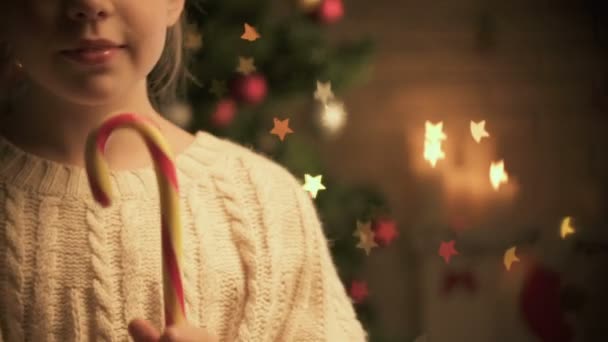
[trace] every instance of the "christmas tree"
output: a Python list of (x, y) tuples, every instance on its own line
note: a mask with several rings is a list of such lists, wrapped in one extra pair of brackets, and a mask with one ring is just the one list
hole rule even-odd
[[(368, 291), (361, 267), (364, 258), (369, 257), (369, 247), (387, 247), (396, 236), (395, 225), (382, 194), (372, 186), (344, 184), (327, 173), (320, 156), (320, 141), (332, 138), (339, 133), (346, 119), (345, 106), (335, 95), (364, 79), (366, 68), (372, 56), (373, 47), (369, 40), (350, 42), (332, 42), (327, 34), (345, 13), (341, 0), (294, 0), (290, 7), (278, 14), (276, 4), (266, 0), (225, 0), (203, 2), (201, 8), (190, 3), (187, 9), (189, 23), (184, 39), (190, 57), (189, 70), (192, 82), (180, 106), (174, 105), (164, 111), (175, 122), (192, 132), (203, 130), (246, 146), (282, 165), (303, 183), (314, 180), (323, 184), (313, 197), (341, 279), (353, 301), (359, 318), (373, 341), (383, 339), (366, 298)], [(367, 224), (367, 233), (360, 228)]]

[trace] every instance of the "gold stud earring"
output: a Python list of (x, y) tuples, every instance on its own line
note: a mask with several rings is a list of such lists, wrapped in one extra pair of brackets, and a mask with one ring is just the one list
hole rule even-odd
[(19, 69), (23, 69), (23, 65), (20, 61), (16, 60), (15, 63), (16, 67)]

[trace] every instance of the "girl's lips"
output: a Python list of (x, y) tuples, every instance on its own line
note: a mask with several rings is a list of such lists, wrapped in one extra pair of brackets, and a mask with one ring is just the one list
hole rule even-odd
[(125, 47), (123, 45), (119, 47), (108, 47), (90, 48), (66, 51), (62, 51), (61, 54), (65, 56), (71, 60), (76, 62), (80, 64), (89, 65), (98, 65), (107, 63), (111, 61), (117, 53)]

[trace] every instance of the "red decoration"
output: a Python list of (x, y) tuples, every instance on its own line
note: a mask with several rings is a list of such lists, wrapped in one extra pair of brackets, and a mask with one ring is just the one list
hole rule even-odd
[(450, 293), (455, 287), (461, 286), (467, 290), (472, 293), (476, 292), (477, 288), (477, 282), (472, 272), (470, 271), (466, 271), (464, 272), (449, 272), (445, 275), (442, 290), (444, 294)]
[(240, 75), (231, 82), (231, 93), (236, 99), (242, 102), (253, 105), (261, 103), (266, 98), (267, 92), (267, 83), (265, 77), (258, 73), (253, 73), (248, 75)]
[(225, 127), (229, 125), (233, 122), (237, 109), (235, 101), (229, 98), (220, 100), (217, 104), (216, 108), (211, 118), (212, 123), (217, 127)]
[(396, 224), (394, 220), (388, 219), (380, 219), (373, 222), (373, 228), (376, 242), (380, 245), (385, 246), (389, 245), (398, 235), (398, 232), (396, 228)]
[(358, 281), (354, 280), (356, 281), (352, 281), (349, 292), (350, 296), (353, 300), (356, 303), (360, 303), (362, 302), (368, 297), (369, 293), (367, 283), (364, 281)]
[(315, 13), (317, 18), (321, 23), (328, 24), (332, 24), (338, 21), (343, 17), (344, 13), (344, 8), (342, 0), (322, 0), (321, 4), (320, 4)]
[(570, 327), (566, 324), (560, 304), (560, 280), (559, 276), (556, 272), (537, 265), (530, 270), (525, 279), (520, 297), (520, 307), (524, 318), (528, 326), (537, 337), (543, 342), (567, 342), (572, 341), (573, 335)]
[(452, 256), (458, 254), (454, 246), (456, 240), (452, 240), (448, 242), (441, 242), (438, 254), (439, 254), (439, 256), (443, 257), (446, 263), (449, 263)]

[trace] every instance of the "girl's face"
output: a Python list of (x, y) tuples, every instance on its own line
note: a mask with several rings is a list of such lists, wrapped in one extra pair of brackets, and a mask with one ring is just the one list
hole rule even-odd
[[(157, 63), (163, 51), (167, 28), (177, 23), (184, 6), (184, 0), (1, 0), (0, 9), (0, 40), (8, 43), (14, 57), (22, 63), (24, 72), (31, 81), (55, 95), (75, 103), (86, 105), (103, 104), (114, 97), (119, 96), (143, 81)], [(65, 57), (61, 50), (78, 48), (82, 39), (105, 39), (126, 46), (118, 51), (109, 62), (101, 66), (82, 65)]]

